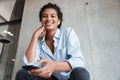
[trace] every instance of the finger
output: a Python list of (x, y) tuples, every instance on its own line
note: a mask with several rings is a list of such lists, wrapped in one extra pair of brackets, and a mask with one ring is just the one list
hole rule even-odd
[(41, 70), (41, 74), (47, 74), (52, 72), (50, 70), (46, 68), (42, 68)]
[(29, 74), (32, 74), (31, 71), (28, 71)]
[(46, 32), (44, 25), (43, 27), (42, 25), (42, 31), (43, 29), (42, 33)]
[(35, 72), (35, 70), (32, 74), (36, 76), (39, 76), (45, 78), (49, 78), (50, 77), (50, 73), (46, 71), (44, 73), (40, 72)]
[(31, 69), (30, 71), (33, 73), (38, 73), (42, 71), (39, 69)]
[(30, 72), (35, 75), (37, 75), (42, 72), (38, 69), (32, 69)]
[(45, 23), (42, 23), (42, 26), (45, 26)]
[(51, 76), (52, 75), (48, 72), (49, 73), (39, 73), (38, 76), (45, 78), (50, 78)]
[(35, 63), (37, 64), (46, 63), (48, 62), (48, 59), (44, 58), (39, 60)]
[(42, 35), (45, 35), (46, 34), (46, 30), (42, 30), (44, 31), (40, 34)]

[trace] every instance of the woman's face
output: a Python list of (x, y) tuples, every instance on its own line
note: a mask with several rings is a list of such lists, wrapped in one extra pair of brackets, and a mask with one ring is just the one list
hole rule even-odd
[(42, 17), (41, 21), (44, 26), (45, 24), (45, 29), (48, 30), (53, 30), (57, 29), (57, 27), (60, 23), (60, 19), (59, 21), (58, 16), (56, 10), (52, 8), (48, 8), (47, 10), (46, 8), (42, 14)]

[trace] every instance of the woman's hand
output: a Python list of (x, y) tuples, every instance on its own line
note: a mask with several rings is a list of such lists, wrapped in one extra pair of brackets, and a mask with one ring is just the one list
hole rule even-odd
[(36, 63), (38, 64), (45, 63), (45, 66), (39, 69), (33, 69), (29, 72), (32, 72), (30, 73), (36, 76), (39, 76), (45, 78), (50, 78), (53, 73), (55, 70), (55, 61), (53, 61), (45, 58), (40, 60)]
[(37, 29), (34, 33), (34, 36), (38, 37), (42, 37), (46, 35), (46, 31), (44, 27), (44, 25), (43, 25)]

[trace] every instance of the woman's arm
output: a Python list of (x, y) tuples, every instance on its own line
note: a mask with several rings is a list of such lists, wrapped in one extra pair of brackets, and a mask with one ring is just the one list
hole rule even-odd
[(69, 35), (68, 39), (67, 46), (67, 54), (71, 57), (67, 60), (66, 61), (70, 63), (68, 64), (70, 64), (72, 68), (81, 67), (85, 67), (85, 62), (84, 57), (82, 53), (82, 51), (80, 45), (79, 39), (74, 30), (75, 29), (70, 28), (68, 29), (69, 31), (68, 37)]
[(35, 31), (33, 35), (30, 43), (28, 47), (28, 49), (27, 49), (25, 54), (28, 62), (32, 62), (35, 58), (36, 54), (36, 50), (38, 39), (38, 37), (40, 37), (44, 36), (46, 32), (45, 31), (44, 26), (39, 27), (36, 31)]

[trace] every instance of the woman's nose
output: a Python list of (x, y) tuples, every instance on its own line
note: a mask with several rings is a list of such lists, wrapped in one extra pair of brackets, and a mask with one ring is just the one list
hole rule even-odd
[(51, 18), (52, 17), (48, 16), (47, 20), (51, 20)]

